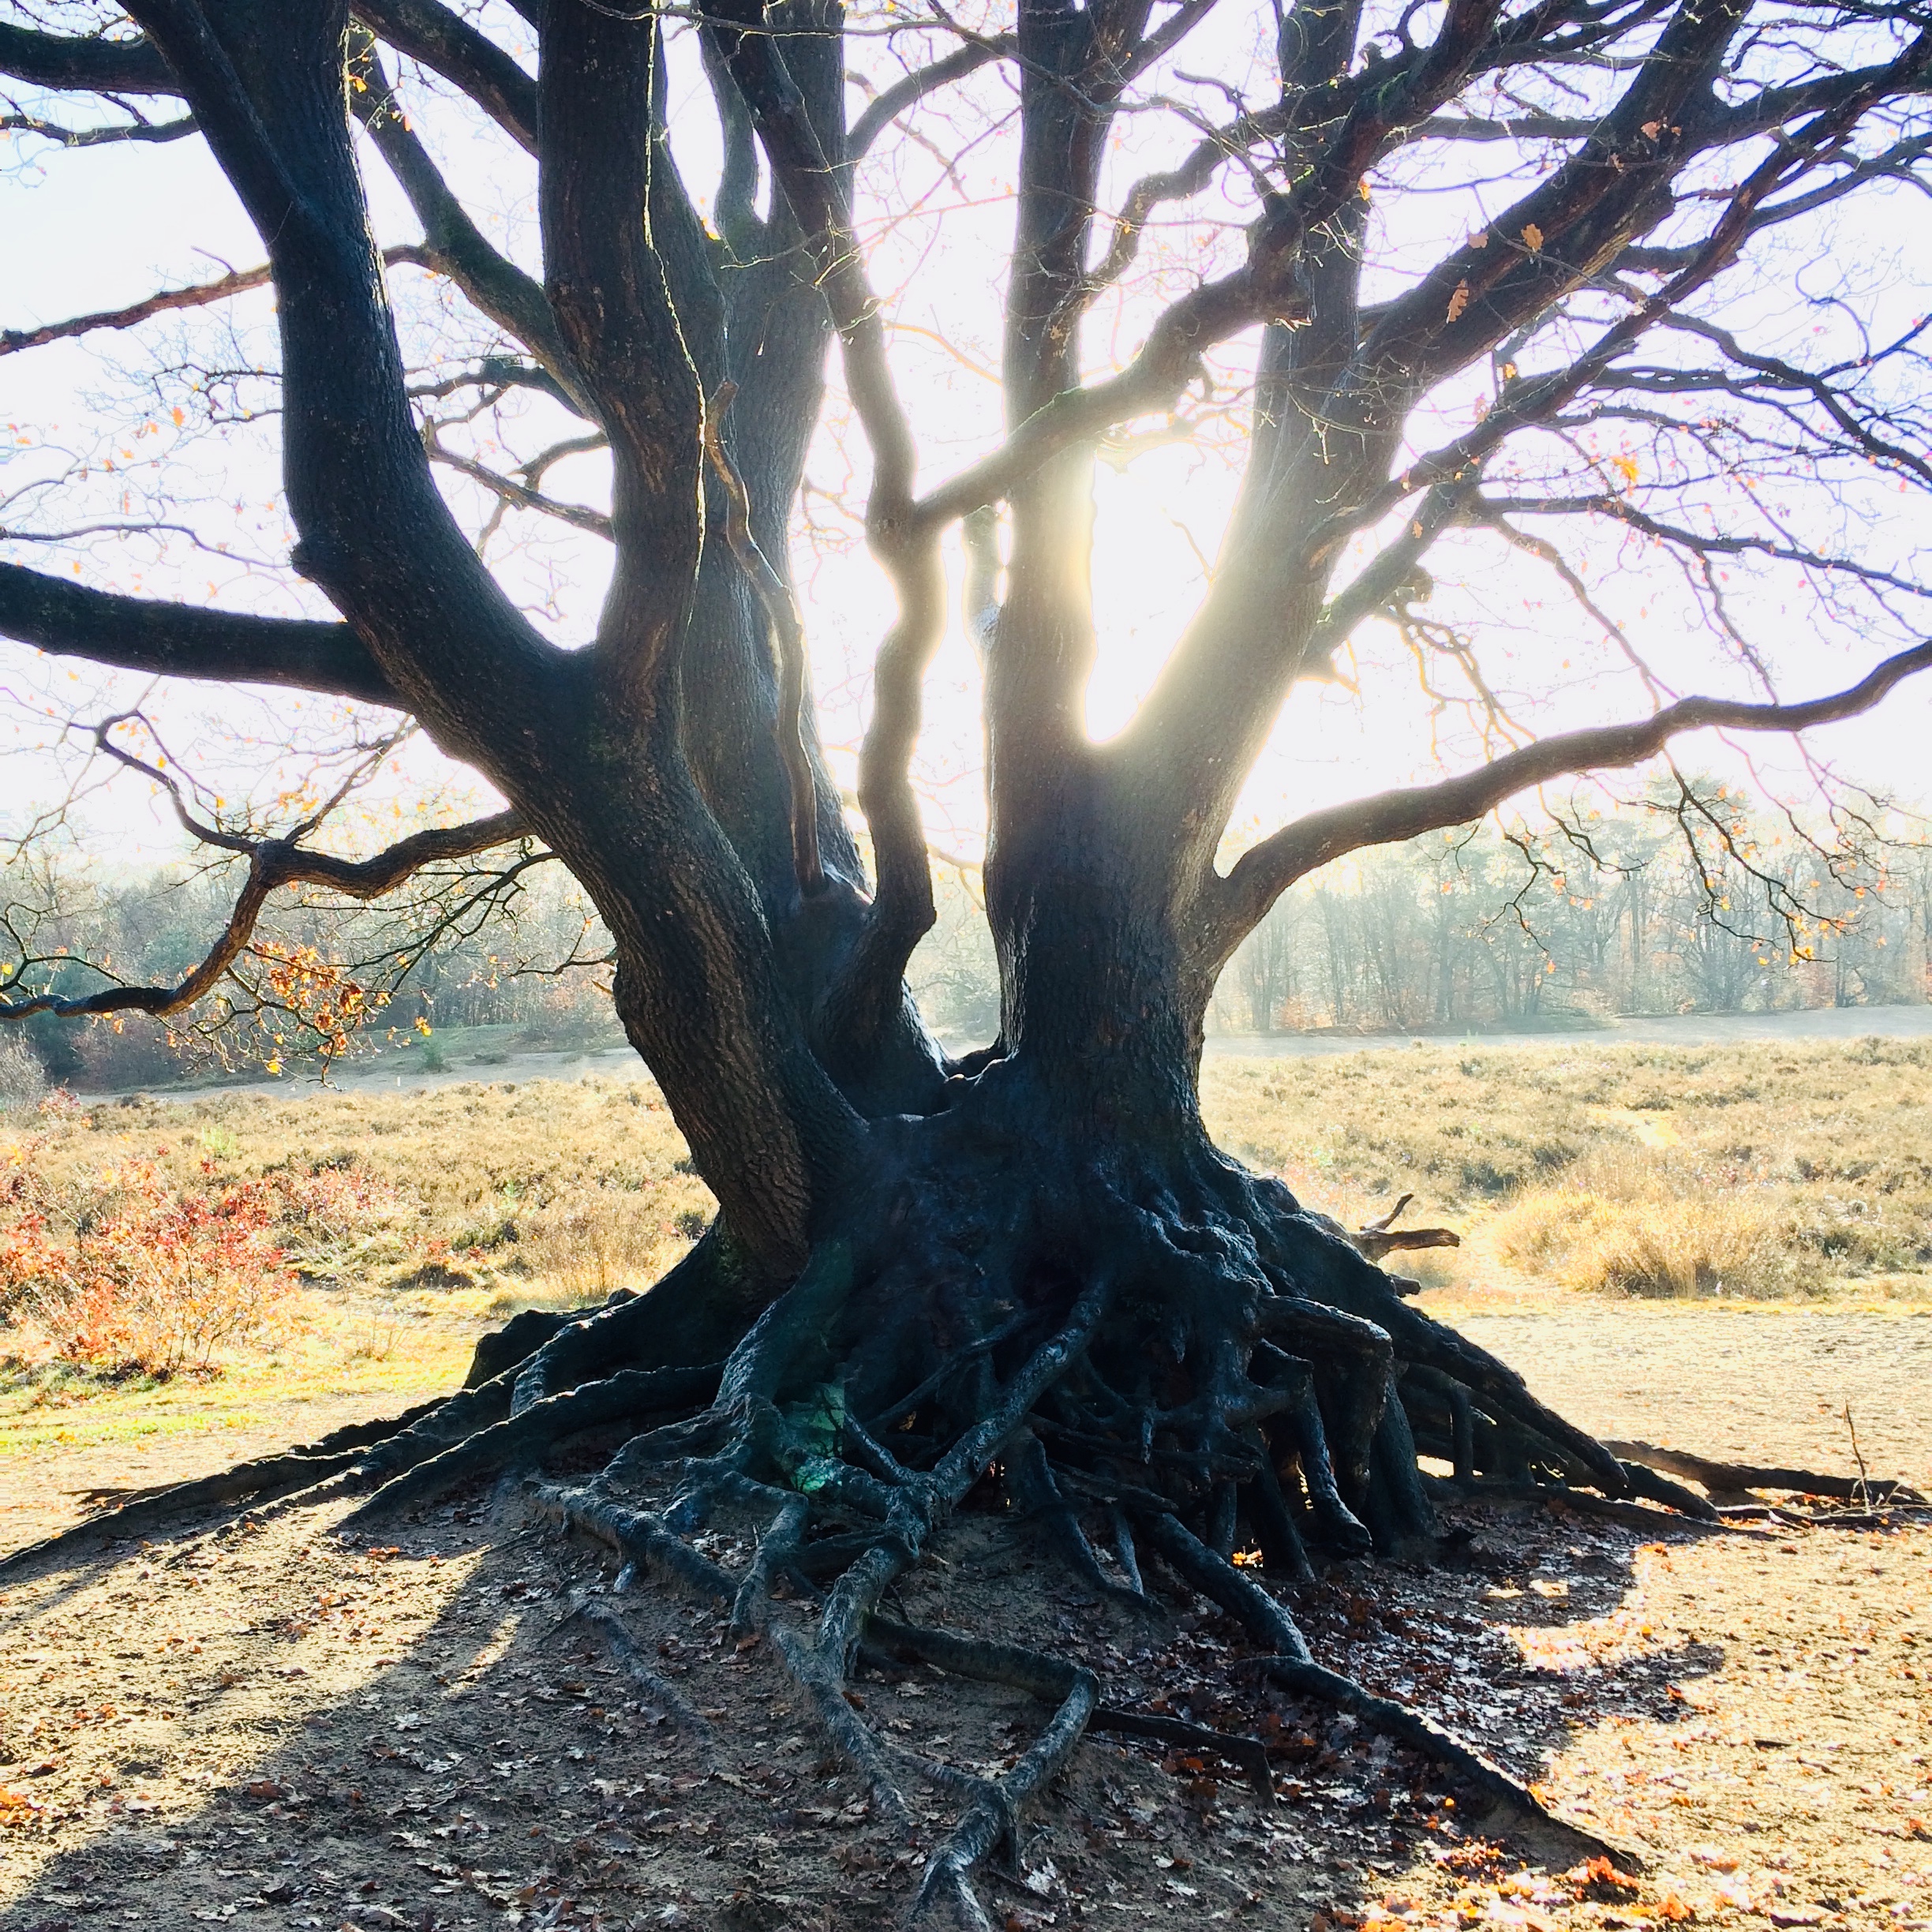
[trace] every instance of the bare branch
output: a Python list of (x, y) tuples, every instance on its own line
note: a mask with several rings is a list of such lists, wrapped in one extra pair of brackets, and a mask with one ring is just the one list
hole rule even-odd
[(461, 826), (417, 832), (362, 861), (351, 861), (305, 850), (290, 840), (264, 840), (247, 845), (249, 874), (223, 931), (209, 953), (174, 986), (116, 986), (75, 998), (43, 992), (0, 1002), (0, 1021), (20, 1021), (43, 1012), (61, 1017), (80, 1017), (120, 1012), (138, 1012), (162, 1019), (185, 1010), (205, 996), (242, 955), (270, 895), (283, 886), (313, 883), (360, 900), (372, 900), (395, 888), (428, 864), (468, 856), (528, 835), (521, 814), (508, 811)]
[(1433, 830), (1470, 823), (1517, 793), (1556, 778), (1597, 769), (1627, 768), (1653, 757), (1678, 734), (1708, 728), (1794, 733), (1859, 715), (1875, 706), (1906, 678), (1932, 668), (1932, 641), (1889, 657), (1854, 686), (1823, 698), (1794, 704), (1759, 704), (1694, 695), (1664, 707), (1646, 719), (1555, 735), (1501, 755), (1475, 770), (1432, 785), (1396, 790), (1305, 816), (1265, 839), (1242, 856), (1212, 894), (1215, 919), (1231, 949), (1288, 886), (1319, 867), (1364, 846), (1399, 841)]
[(103, 592), (21, 567), (0, 562), (0, 634), (57, 655), (77, 657), (102, 665), (174, 677), (286, 686), (326, 692), (387, 708), (405, 707), (354, 631), (346, 623), (260, 617)]
[[(1754, 220), (1773, 193), (1838, 142), (1891, 83), (1932, 73), (1932, 29), (1928, 30), (1865, 88), (1813, 120), (1799, 135), (1787, 138), (1731, 193), (1723, 213), (1687, 264), (1665, 284), (1604, 331), (1586, 351), (1562, 369), (1515, 384), (1475, 429), (1421, 457), (1400, 476), (1372, 493), (1351, 514), (1331, 519), (1315, 553), (1326, 556), (1352, 530), (1371, 526), (1416, 489), (1465, 475), (1519, 427), (1546, 421), (1604, 374), (1644, 334), (1731, 264), (1750, 234)], [(1435, 272), (1430, 281), (1442, 282), (1470, 252), (1466, 249)]]
[[(97, 312), (25, 330), (0, 331), (0, 355), (13, 354), (55, 341), (74, 338), (98, 329), (126, 329), (163, 313), (209, 305), (271, 283), (273, 271), (266, 264), (232, 272), (210, 282), (160, 292), (120, 309)], [(387, 249), (383, 253), (385, 264), (440, 265), (429, 251), (411, 245)]]
[(1541, 515), (1595, 514), (1698, 555), (1763, 556), (1769, 560), (1798, 564), (1807, 569), (1849, 576), (1919, 597), (1932, 597), (1932, 582), (1914, 579), (1856, 560), (1747, 534), (1703, 534), (1671, 523), (1642, 510), (1619, 495), (1607, 493), (1548, 497), (1510, 496), (1484, 500), (1485, 516), (1511, 514)]
[(1010, 58), (1017, 50), (1017, 38), (1011, 34), (1002, 34), (970, 40), (949, 54), (907, 74), (881, 91), (852, 124), (846, 139), (845, 158), (849, 163), (859, 161), (892, 123), (927, 96), (998, 60)]
[(87, 128), (68, 128), (29, 114), (0, 115), (0, 132), (32, 133), (69, 150), (131, 143), (167, 144), (197, 132), (197, 125), (191, 115), (159, 123), (140, 121)]
[(1104, 256), (1084, 277), (1079, 298), (1083, 308), (1121, 278), (1138, 255), (1148, 223), (1157, 207), (1200, 193), (1208, 187), (1222, 166), (1256, 143), (1279, 133), (1288, 125), (1290, 115), (1283, 107), (1241, 118), (1204, 137), (1176, 167), (1144, 176), (1132, 186), (1116, 217)]
[(999, 451), (917, 501), (911, 513), (919, 524), (942, 525), (1009, 494), (1015, 484), (1057, 452), (1140, 414), (1169, 406), (1196, 373), (1205, 350), (1256, 323), (1305, 321), (1308, 300), (1296, 280), (1307, 234), (1331, 219), (1356, 195), (1363, 173), (1408, 125), (1426, 116), (1456, 91), (1477, 63), (1501, 10), (1496, 0), (1458, 0), (1450, 6), (1436, 40), (1407, 68), (1374, 88), (1359, 90), (1289, 195), (1278, 196), (1249, 231), (1248, 263), (1230, 275), (1204, 283), (1160, 315), (1129, 365), (1111, 379), (1058, 395), (1021, 423)]
[(610, 541), (615, 537), (612, 519), (607, 513), (555, 499), (527, 485), (520, 484), (444, 447), (438, 438), (436, 425), (432, 422), (425, 426), (425, 443), (432, 459), (474, 481), (507, 504), (546, 515)]

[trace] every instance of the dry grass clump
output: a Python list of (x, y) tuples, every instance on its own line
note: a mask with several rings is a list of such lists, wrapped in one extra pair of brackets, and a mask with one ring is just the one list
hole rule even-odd
[(298, 1278), (320, 1290), (376, 1291), (402, 1310), (481, 1320), (526, 1306), (571, 1306), (653, 1281), (686, 1251), (709, 1219), (713, 1204), (654, 1087), (644, 1081), (593, 1077), (572, 1081), (457, 1084), (431, 1091), (224, 1095), (177, 1103), (122, 1102), (85, 1107), (63, 1101), (0, 1130), (0, 1166), (30, 1166), (39, 1189), (77, 1197), (101, 1173), (136, 1160), (163, 1186), (187, 1199), (255, 1188), (273, 1203), (266, 1234)]
[(1209, 1123), (1233, 1152), (1281, 1174), (1313, 1204), (1355, 1217), (1413, 1189), (1413, 1220), (1458, 1225), (1467, 1245), (1413, 1270), (1428, 1284), (1477, 1281), (1499, 1265), (1570, 1287), (1621, 1294), (1776, 1297), (1843, 1291), (1923, 1296), (1932, 1282), (1932, 1045), (1870, 1039), (1848, 1043), (1759, 1043), (1687, 1049), (1574, 1043), (1506, 1050), (1432, 1046), (1281, 1061), (1211, 1061), (1204, 1074)]
[[(577, 1306), (657, 1279), (702, 1232), (713, 1204), (653, 1085), (626, 1074), (390, 1091), (375, 1086), (81, 1106), (61, 1095), (0, 1124), (0, 1355), (174, 1368), (272, 1344), (288, 1362), (361, 1360), (399, 1380), (412, 1350), (436, 1364), (477, 1326), (524, 1306)], [(1204, 1098), (1216, 1137), (1241, 1158), (1282, 1174), (1310, 1204), (1359, 1223), (1413, 1190), (1411, 1221), (1458, 1226), (1465, 1247), (1404, 1257), (1427, 1286), (1482, 1285), (1515, 1275), (1574, 1289), (1635, 1296), (1788, 1297), (1846, 1291), (1919, 1297), (1932, 1292), (1932, 1046), (1875, 1041), (1676, 1050), (1568, 1042), (1526, 1050), (1428, 1047), (1287, 1061), (1210, 1061)]]
[(1758, 1298), (1812, 1294), (1826, 1283), (1824, 1256), (1800, 1240), (1792, 1215), (1765, 1184), (1711, 1173), (1696, 1161), (1673, 1160), (1637, 1144), (1612, 1143), (1589, 1149), (1566, 1172), (1559, 1185), (1528, 1188), (1496, 1215), (1488, 1231), (1496, 1253), (1522, 1271), (1574, 1289), (1651, 1297), (1722, 1295)]

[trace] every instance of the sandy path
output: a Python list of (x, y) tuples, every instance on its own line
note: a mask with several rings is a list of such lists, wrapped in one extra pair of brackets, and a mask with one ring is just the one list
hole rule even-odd
[(1490, 1316), (1476, 1312), (1466, 1298), (1456, 1305), (1455, 1326), (1522, 1372), (1535, 1393), (1600, 1437), (1640, 1440), (1728, 1459), (1769, 1462), (1851, 1476), (1857, 1473), (1843, 1411), (1848, 1404), (1864, 1458), (1872, 1473), (1901, 1478), (1932, 1494), (1932, 1309), (1895, 1314), (1766, 1309), (1709, 1312), (1677, 1305), (1604, 1303)]
[[(226, 1923), (273, 1932), (575, 1926), (739, 1932), (881, 1932), (900, 1922), (917, 1860), (947, 1815), (920, 1796), (912, 1843), (870, 1818), (767, 1657), (739, 1653), (713, 1616), (646, 1586), (621, 1602), (646, 1657), (716, 1728), (709, 1747), (683, 1739), (570, 1612), (571, 1591), (608, 1584), (600, 1556), (467, 1504), (393, 1526), (378, 1548), (329, 1535), (335, 1511), (294, 1511), (26, 1580), (0, 1590), (0, 1932)], [(1932, 1926), (1930, 1530), (1767, 1532), (1667, 1541), (1564, 1511), (1468, 1515), (1473, 1560), (1457, 1570), (1340, 1570), (1294, 1597), (1317, 1652), (1479, 1739), (1573, 1814), (1645, 1851), (1651, 1870), (1631, 1892), (1563, 1879), (1534, 1843), (1492, 1855), (1427, 1766), (1301, 1705), (1262, 1710), (1225, 1624), (1198, 1615), (1152, 1634), (1062, 1587), (1024, 1583), (1009, 1558), (976, 1565), (970, 1518), (953, 1567), (923, 1571), (906, 1589), (912, 1615), (1084, 1654), (1118, 1698), (1275, 1737), (1277, 1802), (1262, 1810), (1211, 1766), (1094, 1742), (1038, 1815), (1020, 1881), (989, 1883), (996, 1923), (1024, 1931), (1160, 1919), (1310, 1930), (1377, 1924), (1611, 1929), (1682, 1924)], [(1867, 1456), (1923, 1472), (1932, 1436), (1919, 1396), (1932, 1324), (1878, 1315), (1749, 1316), (1574, 1303), (1462, 1319), (1589, 1425), (1742, 1454), (1845, 1462), (1821, 1404), (1868, 1390)], [(1024, 1700), (919, 1676), (861, 1685), (871, 1722), (965, 1765), (1002, 1761), (1042, 1721)], [(0, 1500), (18, 1524), (62, 1513), (113, 1461), (99, 1448), (0, 1461)], [(261, 1427), (155, 1443), (140, 1473), (193, 1474), (261, 1445)], [(318, 1402), (289, 1413), (284, 1437), (314, 1436), (345, 1412)]]

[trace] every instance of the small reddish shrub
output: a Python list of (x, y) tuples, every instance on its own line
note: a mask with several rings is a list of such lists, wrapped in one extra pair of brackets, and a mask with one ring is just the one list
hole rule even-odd
[(170, 1186), (145, 1159), (128, 1156), (86, 1184), (58, 1189), (35, 1171), (32, 1140), (14, 1150), (9, 1170), (0, 1177), (0, 1319), (37, 1332), (58, 1357), (98, 1366), (166, 1375), (208, 1365), (215, 1349), (247, 1339), (268, 1323), (293, 1283), (274, 1233), (288, 1205), (283, 1191), (267, 1181), (239, 1181), (193, 1188)]

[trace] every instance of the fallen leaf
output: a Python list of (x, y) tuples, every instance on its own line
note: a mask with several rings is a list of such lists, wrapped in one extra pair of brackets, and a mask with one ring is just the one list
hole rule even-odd
[(1060, 1874), (1053, 1861), (1049, 1858), (1038, 1866), (1024, 1874), (1023, 1882), (1028, 1891), (1042, 1898), (1052, 1896), (1059, 1885)]

